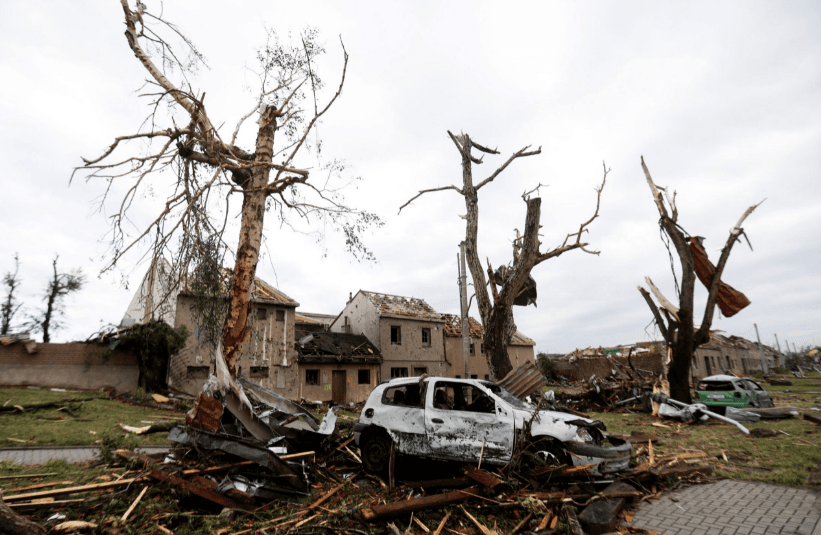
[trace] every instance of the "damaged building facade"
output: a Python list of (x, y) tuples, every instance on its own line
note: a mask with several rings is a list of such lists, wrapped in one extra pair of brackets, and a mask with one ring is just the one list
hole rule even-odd
[[(758, 343), (736, 336), (726, 336), (714, 331), (710, 335), (710, 342), (697, 348), (691, 366), (691, 381), (694, 385), (699, 380), (707, 376), (728, 373), (740, 376), (747, 376), (762, 371), (762, 355), (768, 371), (780, 365), (779, 354), (774, 348), (762, 344), (760, 353)], [(609, 361), (613, 359), (624, 365), (628, 365), (628, 357), (637, 368), (658, 374), (662, 372), (666, 348), (663, 342), (643, 342), (635, 344), (610, 348), (590, 348), (574, 351), (554, 359), (559, 375), (572, 380), (589, 380), (592, 375), (603, 378), (610, 375), (612, 367)]]
[[(237, 375), (287, 398), (322, 402), (331, 401), (342, 404), (363, 402), (378, 383), (393, 378), (426, 374), (460, 378), (463, 368), (460, 324), (456, 316), (439, 314), (423, 300), (367, 291), (356, 292), (338, 315), (298, 312), (299, 302), (257, 277), (252, 289), (252, 312), (249, 317), (250, 334), (237, 362)], [(157, 318), (189, 330), (185, 347), (169, 363), (168, 386), (195, 396), (200, 392), (209, 375), (214, 372), (219, 336), (207, 336), (197, 317), (197, 297), (183, 285), (182, 289), (168, 293), (161, 308), (155, 305), (160, 298), (156, 288), (174, 287), (168, 280), (170, 270), (164, 261), (152, 265), (128, 308), (122, 324), (127, 326)], [(481, 342), (481, 325), (471, 318), (471, 377), (490, 378)], [(517, 332), (509, 349), (514, 368), (534, 358), (534, 341)]]
[[(360, 333), (368, 337), (382, 353), (383, 360), (379, 382), (398, 377), (419, 376), (426, 374), (447, 377), (461, 378), (465, 370), (463, 357), (461, 322), (459, 316), (439, 313), (421, 299), (360, 290), (357, 294), (351, 297), (346, 306), (330, 327), (333, 332)], [(491, 379), (482, 342), (483, 331), (480, 322), (470, 317), (470, 378)], [(535, 342), (517, 331), (508, 347), (508, 353), (514, 368), (533, 361)]]

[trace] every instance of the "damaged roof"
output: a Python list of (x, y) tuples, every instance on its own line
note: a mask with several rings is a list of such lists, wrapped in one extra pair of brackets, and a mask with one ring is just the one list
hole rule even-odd
[(382, 315), (386, 314), (435, 321), (442, 321), (441, 315), (438, 313), (422, 299), (405, 297), (393, 295), (360, 290), (360, 293), (366, 297), (377, 309)]
[(327, 326), (331, 325), (338, 315), (332, 315), (316, 313), (300, 312), (296, 312), (295, 317), (295, 321), (298, 323), (312, 325), (322, 325)]
[(268, 283), (257, 277), (255, 277), (252, 289), (252, 296), (255, 301), (273, 304), (277, 304), (296, 307), (299, 303)]
[(367, 337), (361, 334), (354, 334), (330, 332), (313, 332), (300, 339), (296, 345), (299, 362), (334, 362), (367, 363), (380, 364), (383, 359), (380, 351), (370, 341)]
[[(442, 319), (446, 322), (444, 331), (444, 335), (448, 337), (462, 337), (461, 320), (459, 316), (452, 314), (441, 314)], [(535, 346), (537, 343), (517, 330), (514, 334), (509, 345)], [(482, 338), (483, 334), (483, 327), (479, 321), (472, 317), (469, 317), (470, 333), (470, 338)]]
[[(292, 307), (298, 307), (299, 303), (265, 281), (256, 276), (251, 291), (253, 300), (259, 303), (281, 305)], [(229, 282), (233, 273), (229, 268), (221, 268), (221, 285), (223, 292), (227, 295)], [(181, 295), (195, 296), (196, 292), (191, 287), (193, 280), (189, 274), (182, 283), (182, 288), (180, 292)]]

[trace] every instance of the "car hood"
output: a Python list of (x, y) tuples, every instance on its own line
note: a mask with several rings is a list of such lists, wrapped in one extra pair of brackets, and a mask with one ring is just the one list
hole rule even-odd
[(582, 441), (576, 434), (580, 426), (572, 422), (584, 422), (588, 424), (594, 424), (593, 420), (577, 416), (572, 414), (548, 410), (539, 410), (535, 418), (533, 410), (514, 409), (514, 416), (516, 429), (524, 429), (525, 423), (532, 419), (531, 432), (531, 436), (550, 436), (563, 441), (573, 440), (581, 442)]

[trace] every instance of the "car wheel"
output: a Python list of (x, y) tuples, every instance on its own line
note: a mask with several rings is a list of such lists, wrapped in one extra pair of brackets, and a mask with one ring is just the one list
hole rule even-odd
[(367, 471), (378, 474), (387, 471), (390, 457), (391, 439), (383, 433), (369, 435), (360, 449), (363, 465)]
[(536, 468), (542, 466), (550, 466), (571, 465), (572, 463), (565, 449), (553, 440), (544, 438), (535, 440), (526, 447), (523, 455), (525, 464), (532, 468)]

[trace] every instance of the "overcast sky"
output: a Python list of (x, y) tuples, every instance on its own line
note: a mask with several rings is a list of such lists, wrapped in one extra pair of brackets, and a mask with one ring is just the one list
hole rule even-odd
[[(743, 225), (755, 250), (737, 243), (722, 279), (746, 294), (753, 304), (731, 319), (717, 318), (713, 328), (755, 340), (754, 322), (765, 344), (821, 345), (821, 59), (821, 5), (817, 2), (290, 2), (165, 2), (164, 16), (188, 35), (209, 61), (192, 85), (206, 93), (211, 121), (229, 128), (254, 105), (250, 67), (269, 27), (284, 36), (308, 26), (317, 28), (328, 52), (319, 67), (327, 83), (336, 85), (341, 69), (340, 35), (351, 58), (344, 92), (321, 126), (326, 155), (345, 159), (360, 181), (345, 193), (351, 204), (382, 216), (386, 226), (363, 236), (379, 262), (360, 264), (344, 253), (340, 234), (328, 233), (323, 243), (268, 221), (258, 275), (301, 303), (302, 311), (337, 314), (358, 289), (422, 298), (440, 312), (459, 313), (456, 254), (464, 233), (464, 200), (453, 191), (426, 194), (397, 215), (398, 208), (420, 189), (461, 183), (460, 158), (445, 131), (468, 132), (475, 141), (502, 151), (473, 169), (477, 180), (486, 177), (512, 153), (526, 145), (542, 146), (542, 155), (519, 160), (480, 193), (480, 255), (496, 266), (509, 262), (514, 229), (523, 229), (525, 207), (520, 195), (541, 183), (543, 250), (556, 246), (592, 214), (604, 160), (610, 170), (599, 217), (584, 238), (601, 256), (575, 251), (537, 266), (538, 306), (514, 309), (518, 328), (537, 342), (537, 351), (566, 352), (578, 347), (614, 345), (654, 339), (651, 314), (636, 288), (649, 275), (668, 298), (674, 294), (669, 257), (659, 236), (658, 215), (639, 163), (642, 154), (657, 184), (677, 190), (681, 227), (705, 238), (706, 251), (715, 262), (732, 226), (747, 207), (768, 198)], [(40, 306), (55, 254), (61, 269), (82, 268), (90, 282), (67, 302), (67, 328), (51, 337), (54, 342), (84, 339), (105, 324), (119, 322), (146, 267), (129, 255), (117, 271), (99, 276), (106, 252), (107, 214), (96, 212), (94, 201), (105, 191), (102, 182), (68, 181), (73, 167), (102, 152), (116, 136), (135, 132), (149, 111), (137, 91), (146, 75), (125, 41), (122, 10), (118, 2), (28, 2), (0, 2), (0, 149), (3, 201), (0, 211), (0, 273), (12, 270), (14, 253), (20, 255), (21, 299), (30, 313)], [(148, 195), (139, 198), (135, 221), (149, 216), (159, 200)], [(706, 292), (697, 288), (699, 317)], [(159, 1), (146, 0), (150, 10), (159, 11)]]

